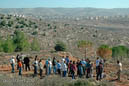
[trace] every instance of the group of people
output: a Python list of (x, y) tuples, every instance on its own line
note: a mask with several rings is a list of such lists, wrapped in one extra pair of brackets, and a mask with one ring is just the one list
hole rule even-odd
[[(24, 68), (27, 72), (29, 70), (30, 72), (30, 58), (29, 58), (27, 54), (27, 56), (22, 54), (22, 52), (20, 55), (18, 54), (15, 59), (15, 56), (12, 56), (10, 60), (11, 68), (12, 66), (12, 71), (10, 72), (14, 73), (15, 71), (15, 65), (17, 65), (17, 70), (19, 70), (19, 75), (22, 75), (22, 71)], [(16, 62), (15, 60), (16, 58)]]
[[(69, 57), (69, 56), (64, 57), (64, 56), (59, 60), (58, 61), (56, 57), (50, 58), (47, 59), (43, 65), (42, 59), (38, 60), (38, 56), (36, 55), (33, 63), (32, 64), (34, 71), (34, 77), (38, 75), (38, 71), (39, 69), (39, 74), (42, 79), (43, 71), (44, 71), (47, 76), (53, 74), (51, 73), (56, 74), (57, 74), (61, 76), (62, 77), (64, 77), (69, 76), (73, 78), (71, 79), (75, 79), (75, 76), (80, 78), (84, 77), (89, 78), (93, 78), (94, 73), (93, 72), (94, 66), (92, 66), (95, 64), (88, 59), (84, 59), (75, 61), (70, 60)], [(17, 63), (17, 68), (19, 71), (19, 75), (22, 75), (22, 69), (26, 70), (27, 71), (29, 70), (30, 72), (30, 60), (28, 56), (24, 56), (22, 53), (21, 55), (17, 55), (16, 57)], [(95, 63), (96, 67), (95, 70), (96, 68), (96, 80), (102, 80), (100, 79), (104, 78), (104, 66), (105, 60), (98, 58), (97, 58)], [(13, 56), (10, 61), (12, 68), (12, 73), (14, 73), (15, 59)], [(119, 69), (118, 74), (118, 78), (120, 81), (120, 74), (122, 70), (122, 65), (119, 61), (117, 62), (118, 64)], [(25, 69), (24, 67), (25, 65)]]

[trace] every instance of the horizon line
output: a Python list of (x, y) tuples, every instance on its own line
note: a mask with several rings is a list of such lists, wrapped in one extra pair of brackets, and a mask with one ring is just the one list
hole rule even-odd
[(37, 8), (51, 8), (51, 9), (55, 8), (59, 8), (72, 9), (81, 8), (85, 8), (98, 9), (128, 9), (129, 7), (119, 8), (106, 8), (94, 7), (17, 7), (13, 8), (15, 7), (5, 8), (1, 8), (0, 6), (0, 9), (29, 9), (34, 8), (32, 9)]

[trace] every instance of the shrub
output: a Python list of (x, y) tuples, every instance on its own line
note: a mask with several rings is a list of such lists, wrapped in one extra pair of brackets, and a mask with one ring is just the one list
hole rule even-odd
[(31, 34), (33, 35), (37, 35), (38, 33), (39, 32), (35, 31)]
[(4, 20), (2, 21), (1, 21), (0, 25), (5, 26), (6, 26), (6, 21)]
[(20, 28), (20, 26), (18, 25), (16, 25), (15, 28)]
[(40, 45), (37, 39), (36, 38), (32, 41), (31, 46), (31, 50), (34, 51), (39, 51), (40, 49)]
[(59, 41), (58, 41), (55, 46), (56, 47), (54, 47), (56, 51), (66, 51), (66, 46), (63, 42)]
[(118, 57), (128, 57), (129, 52), (129, 48), (128, 48), (125, 46), (115, 46), (117, 47), (113, 47), (112, 50), (112, 56), (113, 58)]
[(110, 58), (112, 57), (112, 49), (107, 45), (101, 45), (97, 50), (97, 55), (103, 58), (107, 58), (105, 59)]
[(14, 51), (15, 47), (14, 46), (13, 41), (9, 36), (6, 41), (5, 39), (5, 41), (2, 47), (3, 47), (3, 51), (7, 53), (15, 52)]

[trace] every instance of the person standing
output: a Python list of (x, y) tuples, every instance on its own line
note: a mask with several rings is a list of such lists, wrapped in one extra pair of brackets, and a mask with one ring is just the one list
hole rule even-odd
[(45, 63), (46, 75), (49, 75), (49, 59), (47, 59)]
[(86, 78), (90, 78), (91, 67), (90, 60), (87, 62), (86, 68), (87, 72), (86, 70), (87, 74), (86, 72)]
[(22, 63), (20, 59), (18, 63), (19, 69), (19, 75), (22, 76)]
[(101, 80), (102, 78), (103, 66), (104, 65), (100, 62), (98, 67), (97, 70), (97, 75), (96, 80)]
[(96, 62), (96, 75), (98, 71), (98, 67), (100, 63), (100, 61), (99, 57), (97, 57)]
[(36, 57), (35, 55), (35, 60), (33, 64), (34, 70), (34, 76), (37, 76), (38, 72), (37, 73), (38, 67), (37, 55)]
[(58, 60), (57, 62), (57, 71), (60, 76), (61, 74), (61, 64)]
[(61, 68), (62, 66), (63, 77), (66, 77), (67, 73), (67, 66), (65, 60), (63, 64), (62, 62)]
[(120, 80), (120, 77), (122, 69), (122, 64), (118, 59), (117, 64), (117, 77), (118, 75), (117, 80), (121, 81)]
[(57, 69), (56, 66), (57, 68), (56, 63), (57, 65), (56, 57), (54, 57), (52, 62), (53, 66), (53, 73), (56, 74)]
[(90, 77), (93, 78), (93, 71), (94, 67), (93, 69), (93, 63), (91, 63), (90, 73)]
[(48, 60), (49, 65), (48, 63), (49, 72), (48, 70), (49, 76), (51, 74), (52, 64), (50, 57)]
[(74, 60), (71, 68), (73, 69), (71, 69), (72, 79), (76, 79), (75, 78), (76, 66), (75, 62)]
[(80, 62), (78, 66), (79, 70), (79, 78), (82, 78), (83, 74), (83, 67), (81, 61)]
[(39, 65), (40, 75), (41, 80), (42, 78), (43, 66), (41, 58), (39, 61)]
[(17, 70), (19, 70), (19, 68), (18, 63), (20, 59), (20, 55), (18, 53), (16, 57), (17, 65)]
[(12, 58), (10, 60), (11, 68), (12, 66), (12, 71), (10, 72), (14, 73), (15, 71), (15, 59), (14, 58), (16, 57), (12, 56)]
[(79, 66), (80, 60), (78, 60), (76, 64), (77, 70), (77, 76), (79, 76)]
[(28, 69), (30, 72), (30, 60), (28, 56), (27, 55), (24, 59), (25, 68), (26, 72)]
[(68, 75), (71, 76), (72, 72), (72, 60), (71, 60), (68, 65)]
[(24, 71), (24, 58), (25, 56), (22, 52), (20, 56), (21, 57), (19, 57), (22, 63), (22, 67)]
[(85, 59), (82, 59), (81, 63), (83, 68), (83, 75), (87, 74), (85, 73), (86, 71), (86, 63)]

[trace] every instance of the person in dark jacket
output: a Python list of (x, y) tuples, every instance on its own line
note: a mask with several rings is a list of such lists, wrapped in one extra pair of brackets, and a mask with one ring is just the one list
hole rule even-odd
[(102, 78), (103, 66), (103, 65), (100, 61), (97, 71), (97, 75), (96, 80), (101, 80)]
[(91, 71), (91, 66), (90, 61), (88, 61), (86, 66), (86, 70), (87, 74), (86, 72), (86, 78), (89, 78), (90, 76), (90, 71), (91, 73), (90, 69)]
[(26, 72), (28, 69), (30, 72), (30, 60), (28, 56), (27, 55), (24, 59), (25, 68)]
[(52, 62), (53, 66), (53, 73), (56, 74), (57, 70), (57, 64), (56, 57), (54, 57)]
[(75, 78), (76, 66), (75, 62), (74, 60), (72, 66), (71, 64), (71, 69), (72, 79), (76, 79)]
[(20, 55), (18, 53), (16, 57), (17, 65), (17, 70), (19, 70), (19, 66), (18, 63), (20, 60)]

